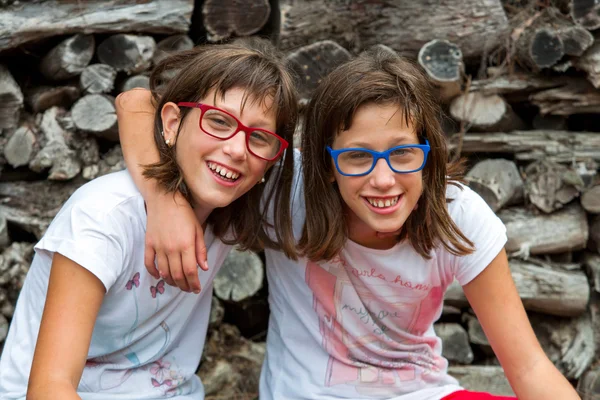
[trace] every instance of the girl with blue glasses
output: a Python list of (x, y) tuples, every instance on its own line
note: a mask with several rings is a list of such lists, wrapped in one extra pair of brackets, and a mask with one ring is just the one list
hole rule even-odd
[[(517, 396), (520, 400), (559, 399), (579, 399), (575, 391), (544, 354), (535, 336), (513, 282), (504, 248), (507, 239), (505, 228), (481, 197), (460, 182), (461, 165), (447, 165), (447, 147), (440, 123), (440, 111), (425, 75), (413, 64), (387, 51), (374, 49), (341, 66), (322, 81), (307, 107), (300, 153), (296, 152), (292, 205), (293, 231), (297, 241), (298, 259), (292, 259), (279, 251), (265, 249), (270, 296), (271, 316), (260, 388), (260, 400), (297, 399), (366, 399), (415, 400), (502, 399), (494, 395), (466, 391), (447, 372), (448, 362), (442, 355), (442, 343), (432, 326), (442, 313), (444, 291), (455, 278), (461, 284)], [(173, 205), (166, 200), (154, 216), (163, 222), (160, 229), (148, 233), (159, 252), (167, 244), (190, 241), (179, 233), (182, 227), (173, 223)], [(150, 161), (124, 141), (127, 164), (134, 170), (137, 163)], [(180, 273), (180, 264), (171, 265), (170, 261), (157, 263), (161, 274)], [(176, 220), (193, 228), (193, 222), (179, 207)], [(149, 185), (134, 172), (138, 185)], [(123, 136), (134, 137), (136, 133), (122, 132)], [(148, 271), (157, 274), (153, 263)]]

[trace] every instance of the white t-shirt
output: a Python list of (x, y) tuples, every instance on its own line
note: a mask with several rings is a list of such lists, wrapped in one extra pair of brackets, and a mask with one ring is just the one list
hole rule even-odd
[[(314, 263), (304, 259), (294, 262), (281, 253), (270, 250), (266, 251), (271, 313), (267, 341), (267, 354), (262, 371), (260, 387), (260, 400), (299, 399), (353, 399), (436, 400), (461, 389), (456, 380), (447, 374), (447, 360), (441, 356), (442, 343), (433, 330), (433, 324), (441, 315), (444, 291), (455, 278), (464, 286), (474, 278), (499, 254), (507, 239), (504, 226), (480, 196), (467, 187), (461, 190), (449, 184), (446, 197), (454, 199), (448, 206), (451, 217), (465, 235), (475, 244), (476, 252), (464, 257), (454, 256), (441, 247), (434, 250), (429, 260), (422, 258), (407, 241), (402, 242), (387, 250), (376, 250), (348, 241), (338, 257), (329, 262)], [(293, 197), (294, 235), (299, 238), (305, 218), (304, 192), (300, 169), (296, 173)]]
[(53, 254), (57, 252), (81, 265), (100, 279), (106, 288), (106, 293), (95, 324), (86, 363), (78, 389), (81, 399), (156, 399), (168, 397), (199, 400), (204, 398), (203, 386), (195, 372), (199, 363), (204, 343), (210, 311), (213, 278), (230, 248), (214, 237), (210, 229), (206, 230), (205, 237), (209, 263), (212, 267), (208, 272), (198, 271), (203, 290), (199, 295), (184, 292), (150, 276), (144, 266), (144, 244), (146, 221), (144, 201), (127, 171), (121, 171), (97, 179), (79, 188), (60, 210), (44, 236), (35, 247), (36, 253), (19, 298), (0, 362), (0, 399), (24, 399), (45, 300)]

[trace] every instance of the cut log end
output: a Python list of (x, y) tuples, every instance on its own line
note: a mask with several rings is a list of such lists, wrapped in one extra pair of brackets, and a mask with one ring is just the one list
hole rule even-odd
[(440, 82), (453, 82), (461, 79), (462, 59), (462, 52), (458, 46), (445, 40), (433, 40), (422, 47), (418, 55), (418, 62), (435, 81)]
[(563, 57), (564, 53), (564, 45), (558, 34), (546, 29), (541, 29), (536, 32), (531, 43), (529, 53), (530, 51), (530, 57), (538, 68), (544, 68), (551, 67)]
[(40, 67), (40, 72), (47, 78), (53, 80), (64, 80), (79, 75), (92, 59), (95, 47), (95, 41), (92, 35), (77, 34), (65, 40), (51, 50), (42, 60)]
[(477, 92), (471, 92), (459, 96), (454, 99), (450, 106), (450, 113), (453, 118), (459, 122), (463, 122), (469, 127), (476, 131), (503, 131), (507, 132), (520, 129), (524, 126), (523, 122), (501, 96), (495, 95), (487, 95)]
[(123, 34), (118, 34), (110, 37), (103, 41), (98, 47), (97, 53), (99, 60), (103, 63), (111, 66), (117, 71), (123, 71), (129, 74), (139, 73), (150, 67), (156, 48), (156, 44), (153, 38), (149, 36), (143, 36)]
[(248, 299), (258, 292), (262, 287), (264, 273), (263, 264), (260, 258), (255, 253), (247, 251), (239, 251), (234, 249), (228, 255), (214, 281), (214, 286), (215, 294), (220, 300), (239, 302)]
[(94, 64), (86, 67), (83, 71), (80, 78), (80, 87), (87, 93), (107, 93), (113, 90), (116, 75), (116, 70), (109, 65), (101, 64)]
[(75, 103), (72, 109), (72, 118), (73, 122), (77, 128), (85, 132), (91, 133), (105, 138), (111, 140), (118, 141), (117, 120), (116, 112), (113, 99), (108, 96), (97, 94), (90, 94), (83, 97)]
[(574, 21), (580, 24), (588, 30), (592, 30), (600, 28), (600, 5), (596, 1), (588, 0), (571, 0), (571, 15)]

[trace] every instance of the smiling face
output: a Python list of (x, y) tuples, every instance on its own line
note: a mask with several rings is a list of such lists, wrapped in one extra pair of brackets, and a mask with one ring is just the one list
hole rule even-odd
[[(272, 163), (259, 158), (250, 153), (246, 146), (246, 137), (244, 132), (240, 131), (231, 138), (224, 140), (212, 137), (201, 130), (199, 124), (202, 110), (195, 108), (190, 110), (183, 122), (176, 139), (176, 159), (190, 193), (199, 218), (204, 220), (213, 209), (227, 206), (244, 194), (260, 181)], [(276, 125), (275, 110), (269, 97), (262, 102), (249, 97), (242, 108), (245, 92), (242, 88), (234, 88), (227, 91), (224, 96), (216, 95), (212, 90), (199, 102), (217, 107), (232, 114), (246, 126), (275, 131)], [(169, 124), (170, 118), (168, 110), (163, 109), (163, 125), (165, 125), (165, 140), (176, 131)]]
[[(391, 235), (400, 230), (415, 207), (423, 191), (422, 171), (403, 174), (392, 171), (384, 159), (380, 159), (369, 174), (362, 176), (342, 176), (331, 162), (335, 180), (346, 208), (349, 239), (369, 247), (387, 247), (396, 243), (397, 239)], [(419, 143), (415, 130), (411, 124), (407, 125), (401, 110), (396, 104), (379, 104), (369, 103), (358, 108), (353, 118), (350, 129), (340, 132), (336, 137), (331, 147), (335, 150), (345, 148), (355, 148), (360, 147), (378, 151), (384, 151), (395, 146)]]

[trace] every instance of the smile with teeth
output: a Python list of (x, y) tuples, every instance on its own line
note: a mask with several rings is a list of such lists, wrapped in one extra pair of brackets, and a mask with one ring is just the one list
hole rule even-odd
[(365, 197), (366, 200), (373, 206), (377, 208), (384, 208), (394, 206), (398, 201), (400, 197), (401, 196), (395, 196), (397, 197), (392, 197), (383, 199), (381, 198)]
[(229, 170), (223, 166), (220, 165), (215, 163), (209, 162), (207, 164), (208, 166), (213, 172), (214, 173), (218, 174), (221, 178), (226, 179), (232, 181), (234, 181), (238, 179), (240, 175), (239, 173)]

